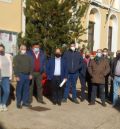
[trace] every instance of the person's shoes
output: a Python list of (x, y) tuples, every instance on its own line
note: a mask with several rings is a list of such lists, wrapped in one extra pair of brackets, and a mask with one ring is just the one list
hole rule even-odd
[(0, 112), (4, 111), (3, 110), (3, 105), (0, 105)]
[(81, 99), (81, 102), (84, 102), (85, 100), (86, 99)]
[(58, 104), (57, 103), (54, 99), (53, 104), (54, 105)]
[(28, 104), (24, 104), (21, 106), (28, 108), (32, 107), (32, 105)]
[(67, 99), (63, 98), (62, 101), (64, 103), (68, 102), (67, 101)]
[(17, 108), (19, 109), (23, 109), (22, 108), (21, 104), (17, 104)]
[(76, 99), (71, 100), (76, 104), (79, 104), (79, 101)]
[(108, 106), (104, 103), (102, 103), (102, 106), (104, 107)]
[(95, 105), (95, 102), (90, 102), (89, 105)]
[(3, 105), (3, 111), (8, 111), (8, 109), (6, 105)]
[(61, 101), (58, 101), (58, 105), (61, 106)]
[(113, 104), (112, 107), (115, 108), (119, 106), (117, 104)]
[(22, 106), (19, 104), (17, 104), (17, 108), (20, 109), (22, 109)]
[(30, 99), (29, 102), (30, 105), (33, 101), (33, 99)]
[(37, 101), (42, 104), (47, 104), (42, 100)]

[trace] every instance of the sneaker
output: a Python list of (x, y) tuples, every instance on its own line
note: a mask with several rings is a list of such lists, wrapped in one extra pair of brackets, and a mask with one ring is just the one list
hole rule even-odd
[(6, 105), (3, 105), (3, 111), (8, 111), (8, 109)]
[(22, 106), (19, 104), (17, 104), (17, 108), (20, 109), (22, 109)]
[(64, 103), (68, 102), (67, 101), (67, 99), (63, 98), (62, 101)]
[(45, 104), (47, 104), (42, 100), (38, 100), (38, 103)]
[(22, 106), (27, 108), (31, 108), (33, 106), (29, 104), (23, 104)]
[(0, 105), (0, 112), (4, 111), (3, 110), (3, 105)]
[(71, 100), (76, 104), (79, 104), (79, 101), (76, 99)]
[(102, 106), (104, 107), (108, 106), (104, 103), (102, 103)]

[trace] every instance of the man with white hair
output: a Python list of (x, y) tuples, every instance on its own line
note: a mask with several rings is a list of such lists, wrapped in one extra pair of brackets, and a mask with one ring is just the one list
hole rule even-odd
[(26, 54), (26, 49), (27, 49), (25, 45), (21, 45), (20, 48), (19, 53), (16, 57), (15, 55), (14, 62), (14, 72), (16, 77), (17, 83), (16, 93), (17, 103), (17, 108), (19, 108), (19, 109), (23, 107), (21, 106), (28, 107), (29, 107), (29, 87), (30, 81), (32, 78), (33, 69), (32, 66), (32, 61), (31, 57)]
[(103, 59), (103, 54), (101, 49), (98, 49), (96, 55), (96, 57), (92, 60), (90, 62), (88, 66), (88, 71), (91, 77), (92, 88), (91, 99), (89, 106), (90, 105), (95, 105), (95, 101), (97, 93), (97, 89), (99, 88), (99, 94), (102, 102), (102, 106), (106, 107), (104, 106), (106, 106), (105, 101), (105, 78), (108, 74), (110, 71), (110, 67), (108, 61), (108, 59), (107, 61), (104, 57)]

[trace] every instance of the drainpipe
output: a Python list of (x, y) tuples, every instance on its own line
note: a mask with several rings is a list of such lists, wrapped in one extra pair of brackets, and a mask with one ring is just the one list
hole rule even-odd
[(26, 18), (24, 12), (25, 7), (26, 9), (26, 0), (22, 0), (22, 11), (21, 9), (22, 13), (22, 37), (26, 36), (25, 35), (26, 23)]

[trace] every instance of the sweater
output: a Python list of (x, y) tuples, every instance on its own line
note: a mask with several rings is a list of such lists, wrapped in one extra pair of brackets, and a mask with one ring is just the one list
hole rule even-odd
[[(39, 55), (40, 61), (39, 59), (40, 63), (40, 71), (38, 72), (42, 73), (45, 72), (46, 64), (46, 57), (43, 51), (41, 49), (40, 51), (40, 57)], [(33, 70), (35, 68), (35, 64), (34, 61), (35, 63), (35, 58), (34, 54), (32, 50), (31, 50), (27, 52), (27, 55), (31, 57), (32, 59), (32, 64)]]
[[(10, 54), (5, 54), (4, 56), (0, 56), (0, 79), (1, 77), (9, 77), (10, 78), (10, 81), (12, 79), (12, 56)], [(5, 60), (7, 61), (8, 59), (7, 66), (4, 65), (5, 67), (3, 68), (3, 63), (6, 63), (2, 61), (5, 58)], [(4, 73), (5, 72), (5, 69), (4, 68), (6, 68), (7, 71), (8, 71), (8, 73)], [(8, 67), (7, 67), (8, 66)], [(6, 75), (5, 75), (6, 74)]]
[(14, 65), (14, 72), (16, 76), (19, 76), (20, 73), (27, 74), (31, 74), (32, 76), (33, 70), (32, 63), (32, 59), (27, 55), (25, 54), (23, 55), (19, 54), (15, 56), (14, 59), (13, 63)]
[(34, 68), (34, 72), (39, 72), (40, 70), (40, 53), (39, 53), (37, 58), (34, 52), (33, 51), (34, 57), (34, 65), (35, 63)]

